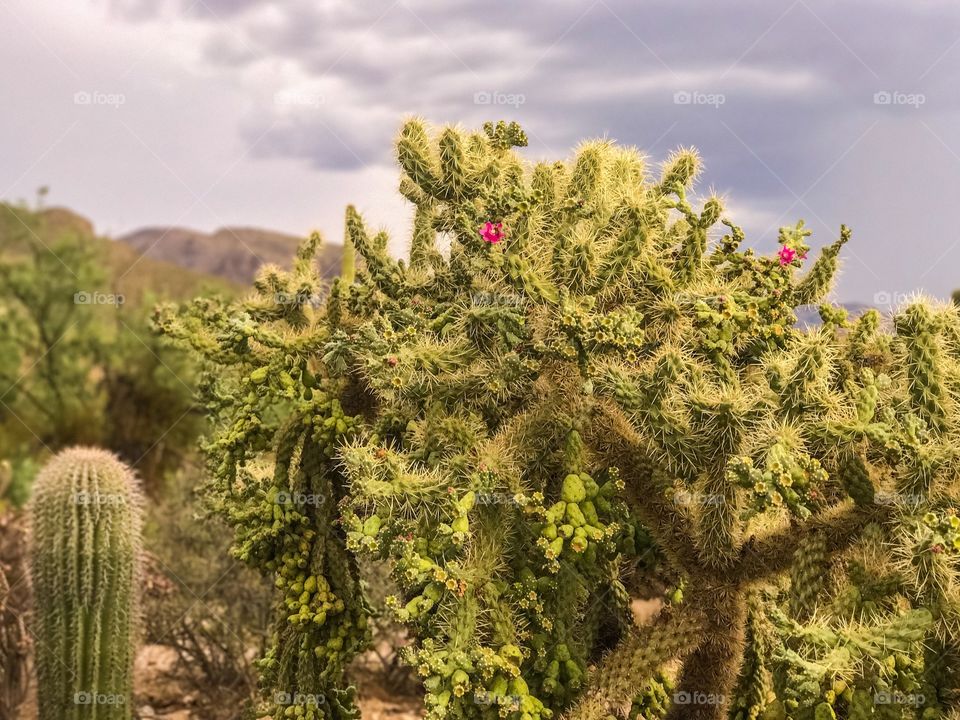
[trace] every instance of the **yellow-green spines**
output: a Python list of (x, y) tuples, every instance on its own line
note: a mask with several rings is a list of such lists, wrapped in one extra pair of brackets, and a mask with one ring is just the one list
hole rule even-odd
[(432, 160), (429, 139), (424, 124), (417, 120), (411, 120), (403, 125), (397, 144), (397, 152), (400, 163), (403, 169), (412, 180), (425, 192), (431, 195), (438, 196), (442, 194), (440, 182)]
[(830, 358), (828, 341), (823, 335), (812, 334), (803, 338), (797, 349), (794, 363), (784, 389), (783, 403), (785, 416), (790, 419), (800, 417), (803, 413), (815, 410), (823, 398), (823, 382), (829, 369)]
[(441, 180), (446, 197), (455, 200), (464, 199), (467, 181), (466, 174), (466, 160), (464, 156), (463, 142), (458, 132), (451, 128), (447, 128), (441, 135), (439, 141), (439, 149), (441, 172)]
[(758, 720), (767, 705), (770, 682), (766, 662), (769, 651), (769, 643), (764, 626), (763, 608), (761, 603), (754, 603), (751, 607), (748, 616), (746, 649), (738, 683), (735, 702), (731, 703), (731, 712), (733, 720)]
[(811, 613), (814, 609), (819, 595), (824, 586), (824, 575), (826, 571), (826, 540), (820, 533), (813, 533), (802, 540), (795, 554), (790, 576), (790, 610), (795, 617), (803, 617)]
[(127, 720), (132, 716), (133, 664), (139, 614), (139, 569), (141, 549), (141, 497), (133, 473), (113, 455), (100, 449), (78, 447), (62, 451), (45, 466), (35, 481), (30, 508), (31, 533), (30, 538), (31, 575), (36, 609), (34, 628), (38, 682), (39, 716), (41, 720)]
[(583, 146), (579, 152), (573, 169), (569, 187), (570, 197), (574, 200), (592, 204), (602, 200), (604, 174), (605, 144), (600, 142), (593, 142)]
[(593, 283), (593, 289), (608, 288), (614, 284), (628, 272), (634, 262), (640, 255), (647, 242), (648, 237), (647, 230), (640, 223), (638, 217), (634, 216), (626, 224), (617, 237), (614, 246), (602, 260)]
[(706, 227), (695, 224), (690, 226), (682, 242), (674, 269), (674, 277), (679, 288), (693, 281), (702, 263), (707, 246), (707, 236)]
[(844, 452), (839, 462), (840, 477), (847, 492), (857, 505), (867, 507), (873, 504), (875, 499), (875, 489), (867, 467), (860, 455), (855, 452)]
[(599, 720), (604, 717), (604, 712), (632, 700), (638, 685), (647, 681), (661, 666), (672, 658), (699, 645), (699, 634), (702, 630), (702, 619), (692, 614), (681, 614), (664, 624), (643, 629), (629, 636), (613, 651), (607, 656), (599, 673), (593, 677), (587, 692), (573, 712), (573, 716), (585, 720)]
[(424, 201), (416, 206), (410, 253), (410, 266), (415, 269), (424, 269), (430, 261), (439, 255), (435, 248), (436, 242), (436, 231), (433, 225), (434, 217), (433, 205), (428, 201)]
[(355, 278), (356, 264), (356, 247), (354, 243), (354, 236), (356, 229), (350, 227), (351, 217), (356, 211), (351, 205), (347, 211), (345, 222), (345, 229), (341, 265), (340, 277), (343, 283), (347, 285), (352, 284)]
[(665, 163), (662, 172), (660, 186), (666, 192), (679, 192), (689, 187), (699, 174), (702, 166), (701, 160), (698, 153), (691, 149), (681, 149), (673, 154)]
[(374, 253), (374, 248), (372, 240), (369, 236), (364, 225), (362, 218), (354, 206), (347, 206), (345, 220), (345, 244), (349, 243), (354, 250), (366, 259)]
[(845, 226), (841, 226), (840, 238), (836, 242), (824, 248), (812, 267), (795, 287), (794, 292), (797, 305), (805, 305), (817, 303), (828, 293), (837, 271), (839, 254), (842, 248), (849, 240), (851, 236), (850, 229)]
[(949, 400), (944, 382), (937, 323), (930, 309), (922, 304), (913, 304), (895, 318), (898, 336), (902, 337), (907, 349), (906, 370), (910, 395), (914, 408), (933, 430), (940, 432), (946, 430), (946, 404)]

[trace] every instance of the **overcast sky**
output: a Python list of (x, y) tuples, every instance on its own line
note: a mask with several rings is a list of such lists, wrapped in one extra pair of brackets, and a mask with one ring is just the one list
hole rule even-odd
[(638, 147), (657, 161), (678, 145), (695, 145), (706, 159), (702, 188), (720, 191), (755, 247), (772, 253), (778, 226), (805, 218), (818, 246), (834, 238), (842, 221), (855, 230), (836, 299), (886, 304), (918, 288), (939, 296), (960, 286), (960, 4), (945, 1), (759, 0), (752, 2), (589, 0), (381, 0), (255, 2), (243, 0), (0, 0), (0, 199), (31, 198), (39, 185), (51, 186), (50, 203), (66, 205), (92, 218), (100, 232), (115, 235), (147, 225), (184, 225), (207, 231), (223, 225), (251, 225), (303, 234), (314, 228), (339, 241), (344, 205), (355, 202), (371, 222), (391, 228), (398, 251), (406, 240), (407, 210), (396, 194), (391, 140), (405, 114), (473, 126), (489, 119), (517, 119), (530, 134), (529, 157), (565, 157), (581, 138), (603, 136)]

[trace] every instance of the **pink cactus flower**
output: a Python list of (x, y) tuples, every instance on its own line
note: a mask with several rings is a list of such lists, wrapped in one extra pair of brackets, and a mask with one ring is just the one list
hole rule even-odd
[(497, 244), (503, 239), (504, 235), (502, 228), (502, 223), (498, 223), (486, 222), (479, 230), (479, 232), (484, 241), (493, 244)]
[(797, 254), (795, 250), (785, 245), (781, 247), (781, 248), (778, 254), (781, 266), (785, 266), (791, 263), (795, 259)]

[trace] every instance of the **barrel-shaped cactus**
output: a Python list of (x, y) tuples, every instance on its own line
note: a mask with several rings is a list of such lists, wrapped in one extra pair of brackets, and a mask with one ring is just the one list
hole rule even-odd
[(138, 484), (132, 472), (113, 455), (100, 449), (78, 447), (62, 451), (45, 466), (36, 479), (31, 507), (31, 571), (36, 608), (35, 619), (36, 656), (40, 720), (126, 720), (131, 717), (133, 667), (137, 612), (139, 558), (141, 550), (141, 502)]

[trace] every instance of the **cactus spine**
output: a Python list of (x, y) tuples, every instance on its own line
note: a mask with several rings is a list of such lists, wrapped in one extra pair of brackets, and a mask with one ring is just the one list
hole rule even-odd
[(53, 458), (37, 476), (30, 508), (31, 532), (31, 573), (36, 607), (35, 628), (40, 720), (126, 720), (131, 717), (132, 681), (138, 601), (138, 579), (141, 544), (141, 501), (138, 485), (131, 471), (111, 453), (98, 449), (78, 447), (65, 450)]

